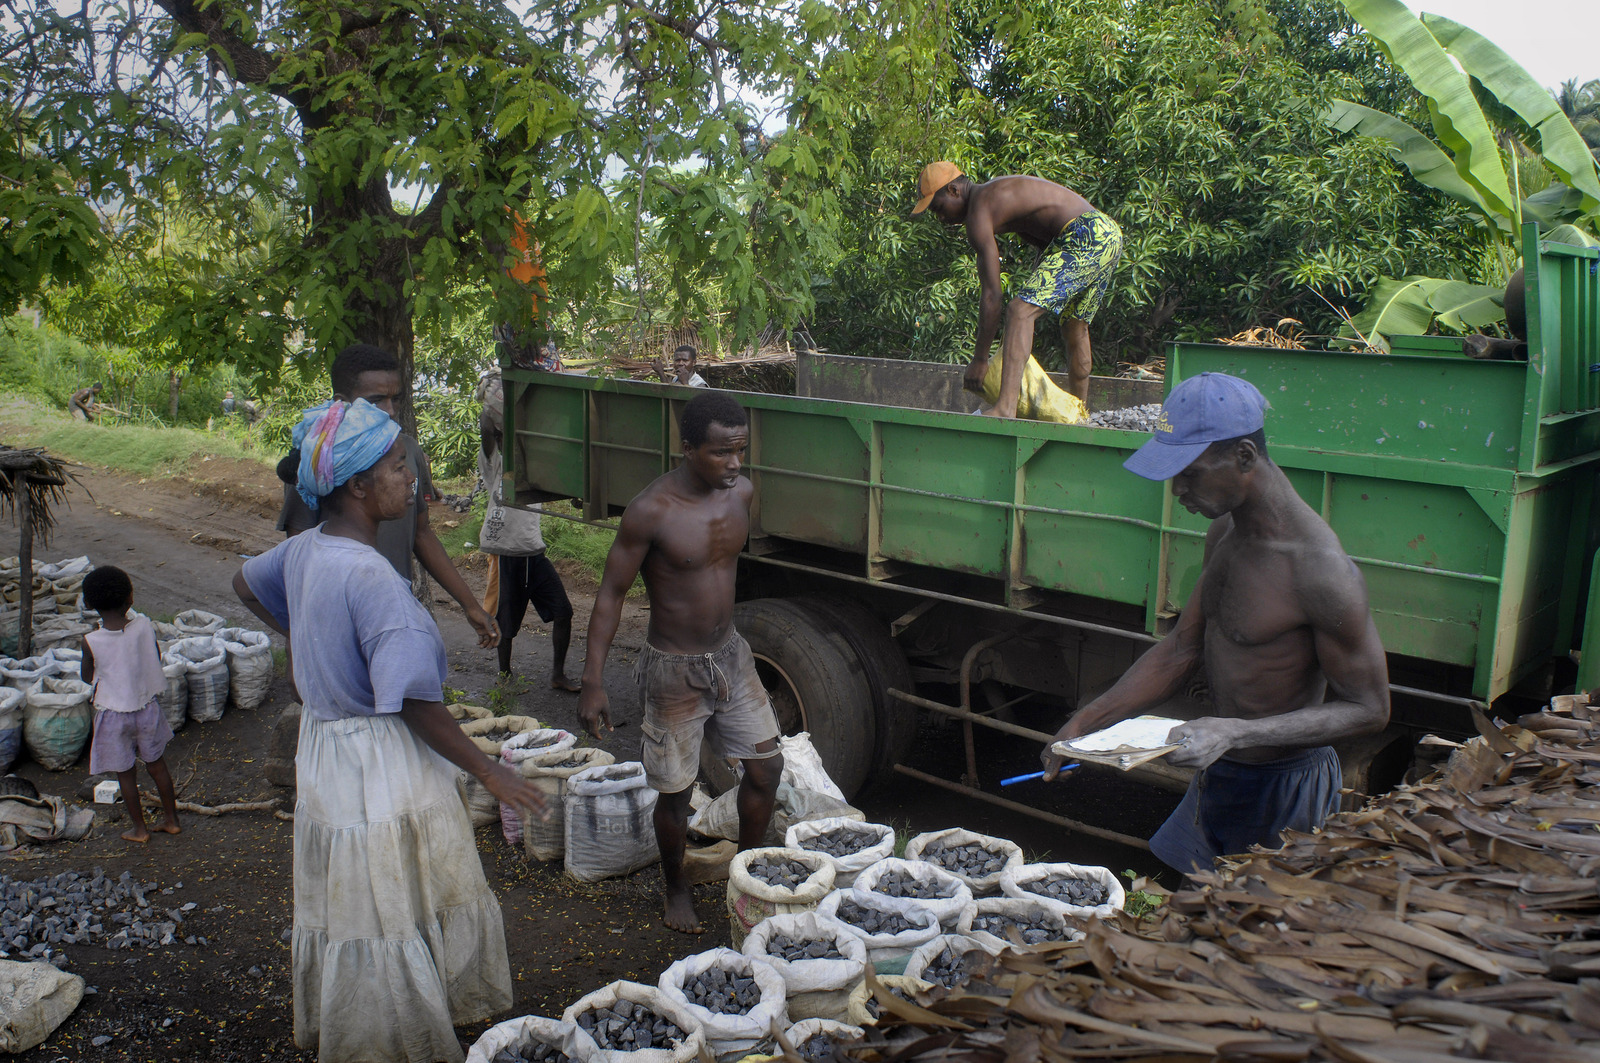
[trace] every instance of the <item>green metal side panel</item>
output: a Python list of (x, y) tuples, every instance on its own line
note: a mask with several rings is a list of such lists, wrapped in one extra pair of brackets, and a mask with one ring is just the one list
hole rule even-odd
[(907, 424), (881, 423), (881, 479), (884, 486), (910, 489), (883, 491), (880, 553), (883, 558), (1005, 579), (1007, 572), (1009, 532), (1007, 508), (1015, 494), (1015, 438), (1009, 435)]
[(619, 513), (635, 495), (670, 467), (666, 459), (670, 417), (669, 400), (653, 395), (610, 394), (597, 392), (594, 396), (594, 413), (590, 424), (591, 482), (586, 498), (596, 515), (603, 517)]
[(868, 480), (871, 462), (867, 443), (845, 417), (767, 409), (752, 410), (751, 476), (757, 487), (752, 535), (778, 536), (856, 553), (867, 553)]
[(1159, 541), (1162, 488), (1126, 473), (1121, 464), (1143, 437), (1133, 437), (1122, 447), (1048, 441), (1022, 468), (1022, 492), (1026, 507), (1021, 517), (1021, 579), (1028, 585), (1143, 606), (1151, 597)]
[(519, 489), (536, 487), (556, 496), (580, 498), (584, 496), (588, 452), (585, 436), (587, 391), (533, 386), (508, 379), (508, 405), (513, 411), (511, 437), (514, 443), (507, 448), (512, 460), (507, 472)]
[(1487, 691), (1493, 697), (1511, 686), (1532, 668), (1567, 649), (1558, 642), (1558, 634), (1564, 626), (1560, 609), (1568, 580), (1577, 578), (1577, 574), (1567, 572), (1568, 535), (1573, 519), (1574, 483), (1569, 475), (1520, 493), (1513, 504), (1493, 649), (1493, 667)]

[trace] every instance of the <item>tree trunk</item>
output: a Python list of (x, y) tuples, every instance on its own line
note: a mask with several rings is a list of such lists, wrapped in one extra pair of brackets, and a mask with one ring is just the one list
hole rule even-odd
[(181, 377), (176, 368), (169, 370), (169, 421), (176, 425), (178, 413), (180, 393)]

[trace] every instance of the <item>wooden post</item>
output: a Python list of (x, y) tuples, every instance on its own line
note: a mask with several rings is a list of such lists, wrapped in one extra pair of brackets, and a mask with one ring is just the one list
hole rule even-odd
[(18, 660), (31, 656), (31, 632), (33, 615), (32, 560), (33, 537), (30, 486), (30, 476), (19, 469), (14, 475), (17, 511), (21, 528), (21, 537), (19, 553), (19, 597)]

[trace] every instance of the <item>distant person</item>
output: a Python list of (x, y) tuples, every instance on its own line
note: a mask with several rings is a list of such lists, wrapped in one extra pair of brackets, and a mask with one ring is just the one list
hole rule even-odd
[(574, 611), (558, 572), (547, 556), (542, 534), (540, 509), (505, 504), (502, 492), (503, 468), (503, 390), (498, 375), (493, 375), (480, 387), (480, 400), (485, 404), (480, 416), (480, 449), (476, 462), (488, 496), (485, 518), (479, 537), (479, 549), (491, 557), (490, 600), (485, 602), (485, 609), (494, 613), (501, 638), (497, 648), (500, 673), (511, 676), (512, 645), (531, 603), (543, 622), (551, 624), (552, 649), (551, 688), (578, 693), (581, 685), (568, 677), (565, 670), (571, 638)]
[[(1122, 232), (1115, 222), (1070, 188), (1029, 176), (1002, 176), (977, 185), (951, 162), (941, 161), (926, 165), (918, 179), (921, 196), (911, 213), (929, 210), (947, 226), (963, 225), (977, 259), (981, 291), (975, 354), (965, 373), (964, 388), (988, 397), (993, 389), (984, 383), (990, 368), (990, 350), (1005, 310), (1005, 328), (998, 388), (990, 414), (1006, 418), (1017, 417), (1026, 375), (1043, 394), (1032, 397), (1033, 418), (1076, 422), (1086, 419), (1092, 356), (1088, 326), (1104, 301), (1122, 249)], [(1061, 405), (1049, 391), (1056, 387), (1036, 364), (1032, 373), (1025, 373), (1031, 358), (1035, 321), (1047, 311), (1058, 315), (1068, 355), (1069, 394), (1078, 401)], [(1044, 254), (1031, 274), (1016, 283), (1008, 304), (1002, 288), (997, 234), (1015, 233)]]
[(89, 422), (93, 422), (99, 406), (98, 397), (103, 389), (103, 384), (96, 382), (90, 386), (79, 390), (72, 395), (69, 401), (69, 411), (74, 419)]
[(306, 410), (293, 435), (299, 452), (297, 487), (325, 518), (321, 524), (244, 563), (232, 587), (248, 610), (291, 641), (294, 684), (305, 696), (296, 765), (297, 802), (293, 830), (293, 919), (291, 961), (295, 1044), (318, 1052), (320, 1063), (462, 1061), (454, 1026), (483, 1020), (511, 1006), (513, 997), (501, 908), (486, 881), (470, 822), (457, 788), (458, 768), (474, 776), (498, 800), (529, 815), (547, 816), (544, 798), (530, 783), (476, 749), (443, 707), (447, 652), (436, 625), (411, 595), (410, 587), (375, 549), (381, 523), (405, 518), (416, 484), (399, 426), (373, 405), (359, 399), (352, 404), (336, 400)]
[(150, 840), (136, 779), (137, 763), (143, 761), (160, 797), (165, 818), (154, 830), (175, 835), (180, 832), (174, 786), (164, 759), (164, 750), (174, 736), (157, 698), (167, 690), (154, 629), (148, 618), (128, 615), (133, 603), (133, 589), (128, 573), (111, 565), (92, 569), (81, 584), (85, 607), (98, 613), (101, 627), (85, 635), (81, 671), (83, 681), (94, 685), (95, 719), (90, 755), (90, 774), (115, 773), (131, 825), (120, 837), (141, 844)]
[(1382, 730), (1390, 715), (1387, 666), (1361, 574), (1323, 518), (1305, 503), (1282, 470), (1268, 458), (1264, 424), (1265, 399), (1252, 384), (1228, 375), (1206, 372), (1174, 387), (1163, 407), (1154, 437), (1124, 463), (1128, 470), (1153, 481), (1170, 480), (1175, 501), (1210, 520), (1200, 577), (1172, 632), (1141, 656), (1112, 688), (1076, 712), (1043, 749), (1046, 779), (1054, 778), (1063, 763), (1050, 747), (1146, 712), (1180, 692), (1202, 665), (1209, 679), (1214, 714), (1173, 728), (1166, 741), (1182, 746), (1165, 759), (1198, 770), (1179, 806), (1150, 841), (1153, 854), (1184, 874), (1211, 869), (1216, 858), (1258, 845), (1277, 849), (1283, 829), (1310, 832), (1337, 809), (1343, 774), (1333, 742)]
[(233, 390), (227, 390), (221, 404), (223, 412), (225, 416), (233, 416), (236, 411), (236, 400)]
[(748, 644), (733, 627), (733, 606), (738, 557), (748, 537), (752, 484), (739, 474), (750, 433), (746, 411), (728, 393), (713, 391), (690, 399), (681, 416), (683, 463), (642, 490), (625, 509), (592, 612), (579, 712), (580, 721), (597, 740), (611, 725), (603, 668), (618, 626), (624, 596), (641, 571), (651, 606), (647, 640), (635, 669), (642, 708), (642, 760), (649, 785), (659, 793), (653, 819), (663, 867), (665, 924), (682, 933), (702, 933), (684, 867), (690, 791), (699, 772), (702, 737), (708, 735), (721, 755), (742, 761), (744, 771), (737, 797), (740, 851), (760, 846), (768, 828), (783, 767), (777, 722)]
[(663, 360), (658, 356), (654, 361), (653, 367), (662, 382), (695, 387), (708, 388), (709, 384), (697, 371), (697, 350), (693, 345), (685, 344), (677, 347), (674, 352), (672, 369), (669, 371)]
[[(499, 638), (495, 620), (482, 608), (454, 566), (428, 520), (428, 500), (434, 492), (427, 459), (413, 437), (402, 435), (407, 467), (418, 486), (403, 517), (381, 522), (375, 547), (410, 585), (413, 577), (413, 557), (462, 608), (484, 648), (494, 646)], [(335, 398), (346, 402), (361, 398), (393, 418), (402, 389), (399, 361), (392, 353), (368, 344), (353, 344), (340, 351), (329, 370)], [(285, 483), (283, 507), (276, 527), (290, 538), (316, 525), (321, 518), (309, 508), (293, 486), (301, 455), (293, 451), (278, 464), (278, 475)]]

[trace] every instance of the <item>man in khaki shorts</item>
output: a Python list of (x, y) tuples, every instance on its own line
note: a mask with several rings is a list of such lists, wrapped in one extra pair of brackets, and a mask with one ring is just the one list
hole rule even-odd
[(768, 828), (784, 761), (778, 749), (779, 729), (768, 698), (756, 674), (750, 647), (732, 626), (737, 559), (747, 539), (752, 484), (739, 474), (749, 434), (746, 411), (727, 393), (711, 392), (694, 397), (685, 407), (680, 424), (684, 462), (646, 487), (625, 509), (592, 612), (579, 711), (581, 722), (597, 739), (611, 724), (603, 671), (627, 589), (641, 572), (651, 604), (648, 641), (635, 670), (643, 711), (641, 756), (649, 784), (660, 793), (653, 817), (665, 879), (664, 920), (670, 928), (689, 933), (702, 932), (683, 867), (691, 788), (698, 774), (702, 737), (709, 737), (717, 751), (745, 766), (738, 794), (741, 851), (760, 845)]

